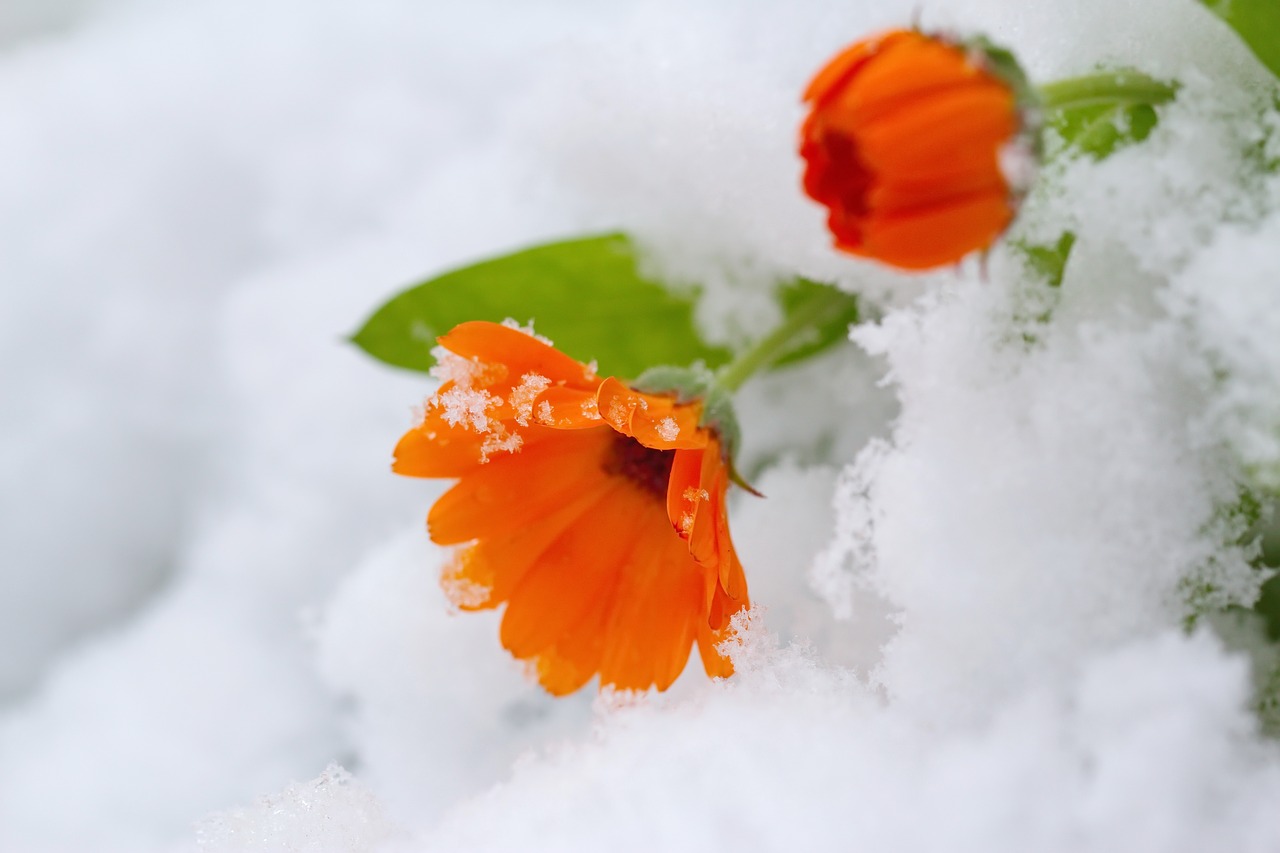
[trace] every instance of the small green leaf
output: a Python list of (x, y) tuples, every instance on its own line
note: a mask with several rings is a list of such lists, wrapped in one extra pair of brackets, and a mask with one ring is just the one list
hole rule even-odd
[(374, 358), (395, 366), (426, 372), (434, 362), (430, 354), (437, 337), (463, 321), (476, 320), (534, 322), (539, 333), (551, 338), (559, 349), (582, 361), (596, 360), (602, 374), (630, 378), (657, 364), (688, 365), (701, 360), (711, 369), (728, 361), (730, 351), (704, 343), (693, 326), (693, 294), (677, 294), (638, 273), (634, 247), (625, 235), (611, 234), (544, 244), (447, 272), (403, 291), (379, 308), (351, 340)]
[(1025, 254), (1030, 269), (1046, 281), (1050, 287), (1060, 288), (1065, 272), (1065, 268), (1076, 239), (1074, 232), (1065, 231), (1054, 245), (1031, 245), (1023, 243), (1014, 244)]
[(1200, 0), (1212, 13), (1227, 23), (1240, 37), (1264, 66), (1268, 68), (1276, 77), (1280, 77), (1280, 2), (1276, 0)]
[(1118, 104), (1096, 104), (1059, 110), (1053, 117), (1050, 123), (1068, 146), (1087, 154), (1096, 160), (1102, 160), (1121, 147), (1146, 140), (1158, 122), (1157, 112), (1150, 104)]
[(832, 286), (801, 278), (797, 278), (782, 285), (778, 290), (777, 295), (786, 319), (792, 318), (818, 297), (834, 298), (834, 303), (827, 306), (825, 313), (813, 323), (808, 332), (795, 338), (796, 344), (771, 363), (770, 369), (798, 363), (818, 355), (832, 346), (848, 339), (849, 327), (859, 321), (859, 308), (857, 296), (845, 293)]

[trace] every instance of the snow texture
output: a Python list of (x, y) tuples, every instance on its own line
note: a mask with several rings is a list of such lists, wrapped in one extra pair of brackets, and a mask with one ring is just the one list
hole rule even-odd
[[(817, 66), (854, 37), (911, 21), (918, 2), (582, 2), (441, 4), (283, 0), (18, 0), (0, 6), (0, 392), (0, 789), (0, 851), (846, 850), (1280, 850), (1280, 755), (1254, 716), (1256, 671), (1239, 649), (1258, 644), (1258, 629), (1199, 615), (1253, 600), (1261, 581), (1246, 508), (1280, 488), (1280, 124), (1263, 116), (1277, 88), (1226, 28), (1188, 0), (1078, 0), (1070, 3), (940, 0), (923, 8), (925, 26), (983, 32), (1016, 50), (1037, 81), (1125, 62), (1183, 83), (1149, 139), (1101, 162), (1070, 157), (1042, 171), (1011, 234), (986, 262), (910, 277), (832, 251), (819, 209), (798, 192), (798, 93)], [(439, 380), (466, 379), (472, 364), (446, 363), (434, 379), (377, 366), (343, 339), (397, 288), (462, 263), (546, 239), (615, 229), (637, 236), (651, 272), (707, 287), (697, 318), (714, 339), (740, 343), (778, 320), (769, 292), (778, 277), (800, 273), (860, 293), (867, 317), (849, 343), (814, 361), (750, 381), (739, 397), (743, 473), (767, 498), (734, 492), (729, 512), (756, 606), (732, 645), (738, 675), (709, 683), (695, 662), (667, 695), (550, 699), (498, 645), (496, 613), (451, 613), (438, 579), (449, 554), (427, 542), (421, 516), (447, 484), (398, 479), (386, 472), (391, 448)], [(1059, 289), (1038, 280), (1014, 245), (1051, 244), (1068, 229), (1077, 239)], [(510, 401), (529, 418), (542, 377), (528, 375)], [(455, 413), (480, 428), (488, 402), (460, 396)]]

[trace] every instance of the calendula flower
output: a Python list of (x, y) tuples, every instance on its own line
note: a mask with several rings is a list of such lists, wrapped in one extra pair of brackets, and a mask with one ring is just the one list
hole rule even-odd
[(730, 475), (723, 430), (707, 419), (703, 399), (633, 389), (556, 350), (549, 342), (511, 324), (468, 321), (440, 338), (435, 371), (443, 384), (427, 402), (422, 422), (403, 436), (395, 450), (393, 471), (410, 476), (459, 479), (428, 512), (428, 530), (436, 544), (461, 546), (444, 574), (443, 584), (453, 604), (466, 611), (506, 606), (500, 629), (501, 643), (518, 659), (529, 661), (540, 683), (553, 695), (571, 694), (598, 673), (601, 685), (627, 690), (666, 689), (683, 670), (695, 642), (708, 675), (728, 676), (733, 668), (716, 650), (733, 614), (749, 605), (745, 577), (729, 536), (725, 500)]
[(838, 249), (906, 269), (923, 269), (954, 263), (972, 251), (987, 249), (1009, 225), (1025, 187), (1027, 164), (1033, 163), (1035, 131), (1023, 120), (1030, 89), (1009, 53), (982, 43), (961, 44), (914, 31), (894, 31), (853, 44), (819, 71), (803, 95), (811, 109), (802, 127), (800, 152), (806, 163), (803, 184), (806, 193), (829, 209), (828, 223)]

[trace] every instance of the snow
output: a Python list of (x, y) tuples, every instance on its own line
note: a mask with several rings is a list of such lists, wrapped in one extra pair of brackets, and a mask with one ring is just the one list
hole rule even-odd
[[(1280, 846), (1280, 756), (1253, 713), (1276, 658), (1249, 620), (1198, 615), (1253, 600), (1261, 581), (1246, 503), (1280, 487), (1280, 178), (1265, 166), (1280, 152), (1280, 124), (1257, 121), (1276, 90), (1226, 28), (1182, 0), (1098, 0), (1013, 7), (1003, 0), (941, 0), (923, 11), (925, 25), (989, 32), (1042, 80), (1129, 60), (1184, 84), (1150, 138), (1101, 162), (1078, 158), (1043, 168), (1009, 240), (1051, 244), (1067, 229), (1078, 237), (1060, 289), (1035, 281), (1008, 242), (983, 263), (909, 277), (831, 251), (820, 208), (800, 196), (794, 141), (806, 76), (849, 39), (912, 19), (916, 3), (644, 3), (478, 3), (446, 10), (404, 0), (363, 3), (229, 0), (23, 0), (0, 7), (0, 357), (0, 556), (0, 851), (454, 850), (1273, 850)], [(451, 555), (427, 541), (422, 516), (447, 484), (393, 477), (389, 453), (439, 379), (467, 388), (474, 364), (445, 364), (435, 379), (379, 367), (343, 341), (375, 305), (425, 275), (537, 241), (614, 229), (635, 234), (651, 272), (707, 287), (697, 318), (715, 340), (744, 341), (778, 320), (768, 293), (776, 276), (798, 272), (860, 293), (868, 317), (848, 347), (748, 383), (738, 397), (743, 473), (767, 498), (732, 493), (732, 527), (756, 606), (733, 647), (737, 676), (710, 683), (694, 662), (667, 695), (550, 699), (499, 646), (496, 613), (452, 613), (438, 578)], [(510, 396), (529, 418), (542, 377), (528, 375)], [(474, 423), (487, 409), (467, 399), (457, 412)]]

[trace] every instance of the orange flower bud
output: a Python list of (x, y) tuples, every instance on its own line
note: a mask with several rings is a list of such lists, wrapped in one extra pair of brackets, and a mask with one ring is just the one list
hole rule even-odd
[(818, 72), (803, 95), (811, 109), (801, 131), (800, 153), (806, 162), (804, 190), (829, 209), (828, 223), (838, 249), (906, 269), (926, 269), (956, 262), (972, 251), (988, 249), (1010, 224), (1023, 189), (1006, 174), (1011, 154), (1023, 153), (1023, 162), (1031, 161), (1029, 137), (1019, 104), (1026, 83), (1008, 53), (978, 45), (963, 45), (913, 31), (893, 31), (849, 46)]

